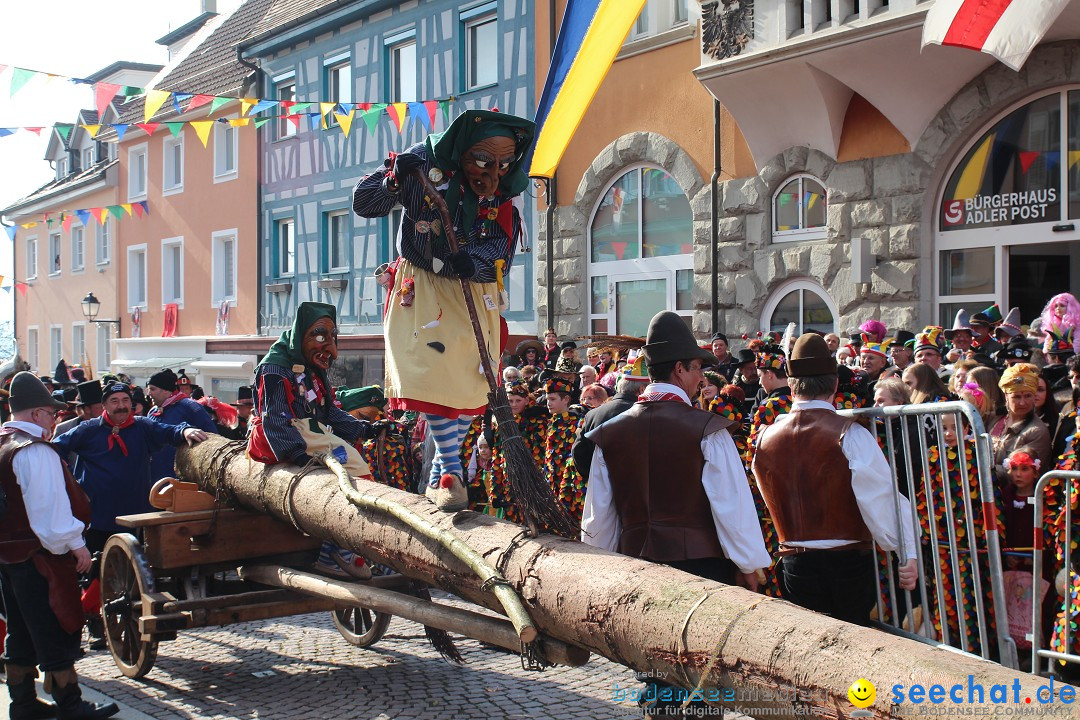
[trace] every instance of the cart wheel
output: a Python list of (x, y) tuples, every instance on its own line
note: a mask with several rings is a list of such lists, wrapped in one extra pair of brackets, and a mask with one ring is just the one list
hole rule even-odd
[(142, 614), (142, 597), (155, 591), (153, 576), (143, 554), (141, 544), (129, 533), (112, 535), (105, 544), (101, 563), (102, 613), (107, 643), (115, 664), (125, 676), (135, 679), (142, 677), (152, 669), (157, 653), (157, 640), (142, 640), (138, 621)]
[(189, 600), (203, 599), (208, 597), (208, 576), (197, 566), (184, 571), (181, 581), (184, 599)]
[(346, 607), (335, 609), (332, 613), (334, 625), (347, 642), (358, 647), (368, 647), (374, 645), (385, 633), (393, 615), (370, 610), (362, 607)]

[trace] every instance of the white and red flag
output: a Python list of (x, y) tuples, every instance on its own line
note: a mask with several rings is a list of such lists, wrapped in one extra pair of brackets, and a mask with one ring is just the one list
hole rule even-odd
[(1028, 56), (1068, 4), (1070, 0), (937, 0), (927, 13), (923, 31), (922, 45), (937, 44), (969, 48), (990, 54), (1007, 66), (1017, 71), (1022, 67)]

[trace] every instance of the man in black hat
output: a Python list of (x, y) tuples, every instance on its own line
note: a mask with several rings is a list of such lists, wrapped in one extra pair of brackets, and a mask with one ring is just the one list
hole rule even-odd
[(232, 440), (246, 440), (249, 420), (254, 409), (254, 398), (253, 391), (251, 386), (242, 386), (238, 388), (237, 401), (231, 404), (236, 408), (238, 415), (238, 423), (236, 428), (226, 428), (222, 434)]
[(74, 428), (83, 421), (100, 415), (103, 411), (101, 385), (98, 380), (80, 382), (76, 389), (76, 403), (75, 410), (76, 416), (57, 425), (55, 432), (57, 437)]
[(976, 351), (992, 357), (1004, 346), (992, 336), (993, 327), (998, 323), (984, 311), (972, 314), (969, 323), (973, 338), (971, 348)]
[(756, 354), (751, 350), (745, 348), (737, 352), (735, 360), (736, 370), (733, 383), (743, 390), (745, 400), (741, 408), (745, 418), (751, 416), (756, 402), (756, 397), (760, 389), (760, 380), (758, 376), (756, 365)]
[(577, 372), (580, 368), (582, 364), (577, 358), (577, 342), (572, 341), (564, 341), (560, 346), (560, 354), (552, 368), (553, 370), (561, 361), (566, 360), (563, 364), (565, 366), (573, 365), (573, 372)]
[(782, 570), (780, 577), (781, 596), (799, 605), (855, 624), (868, 625), (878, 586), (877, 564), (873, 560), (872, 540), (885, 550), (901, 550), (899, 571), (900, 587), (910, 591), (917, 581), (915, 533), (909, 522), (898, 528), (897, 517), (912, 518), (909, 502), (894, 489), (889, 464), (872, 434), (853, 420), (838, 416), (833, 405), (838, 382), (836, 361), (822, 337), (808, 333), (797, 339), (786, 367), (794, 400), (792, 410), (760, 433), (753, 462), (754, 474), (779, 536)]
[[(206, 408), (181, 391), (179, 385), (179, 376), (167, 367), (152, 375), (147, 383), (146, 391), (155, 405), (146, 415), (151, 420), (168, 425), (179, 425), (183, 424), (200, 429), (208, 433), (217, 433), (217, 426)], [(164, 477), (174, 477), (175, 447), (165, 444), (154, 453), (150, 469), (152, 483)]]
[[(690, 402), (704, 381), (703, 365), (715, 365), (715, 357), (698, 345), (682, 318), (668, 310), (652, 317), (643, 349), (651, 381), (632, 408), (587, 433), (596, 446), (590, 470), (582, 523), (582, 542), (612, 551), (664, 564), (716, 581), (757, 589), (757, 571), (771, 565), (740, 456), (727, 429), (733, 421), (693, 407)], [(645, 714), (654, 714), (665, 705), (682, 703), (671, 687), (657, 681), (658, 691), (648, 690), (654, 704)]]
[(733, 381), (737, 367), (735, 359), (729, 352), (728, 341), (727, 336), (721, 332), (713, 333), (711, 340), (711, 346), (713, 354), (717, 359), (717, 363), (709, 369), (723, 376), (725, 380), (729, 383)]
[(892, 343), (889, 348), (891, 361), (898, 374), (914, 362), (914, 348), (915, 334), (907, 330), (898, 330)]
[[(83, 612), (75, 572), (89, 572), (92, 558), (81, 535), (90, 518), (89, 502), (53, 446), (48, 443), (61, 402), (54, 401), (38, 378), (24, 371), (11, 380), (10, 403), (14, 418), (0, 429), (0, 492), (7, 498), (8, 509), (0, 526), (0, 584), (8, 627), (5, 645), (6, 682), (10, 698), (9, 717), (18, 720), (37, 718), (106, 718), (118, 712), (116, 704), (94, 704), (83, 701), (73, 663), (79, 657)], [(37, 699), (35, 685), (39, 667), (46, 673), (46, 684), (56, 702), (54, 706)]]

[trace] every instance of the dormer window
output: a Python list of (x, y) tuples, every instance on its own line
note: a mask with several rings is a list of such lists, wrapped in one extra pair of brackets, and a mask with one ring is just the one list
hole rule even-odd
[(56, 161), (56, 179), (61, 180), (66, 177), (68, 169), (68, 163), (67, 158), (62, 158)]
[(82, 150), (82, 160), (81, 167), (85, 170), (90, 168), (94, 163), (94, 147), (89, 147)]

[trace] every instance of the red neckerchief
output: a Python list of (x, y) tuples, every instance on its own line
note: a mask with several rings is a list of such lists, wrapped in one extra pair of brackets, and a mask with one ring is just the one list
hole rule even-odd
[(174, 391), (174, 393), (165, 401), (160, 406), (156, 406), (148, 413), (152, 417), (156, 417), (162, 414), (167, 407), (178, 402), (182, 399), (187, 396), (179, 391)]
[(636, 402), (640, 403), (665, 402), (677, 402), (686, 404), (682, 397), (675, 393), (663, 391), (664, 392), (649, 392), (641, 394)]
[(121, 424), (118, 425), (113, 422), (105, 410), (101, 416), (102, 423), (112, 428), (111, 433), (108, 438), (108, 449), (111, 450), (115, 444), (119, 444), (124, 456), (128, 456), (128, 450), (125, 443), (119, 434), (121, 430), (134, 425), (135, 421), (135, 414), (133, 410), (129, 414), (128, 419)]

